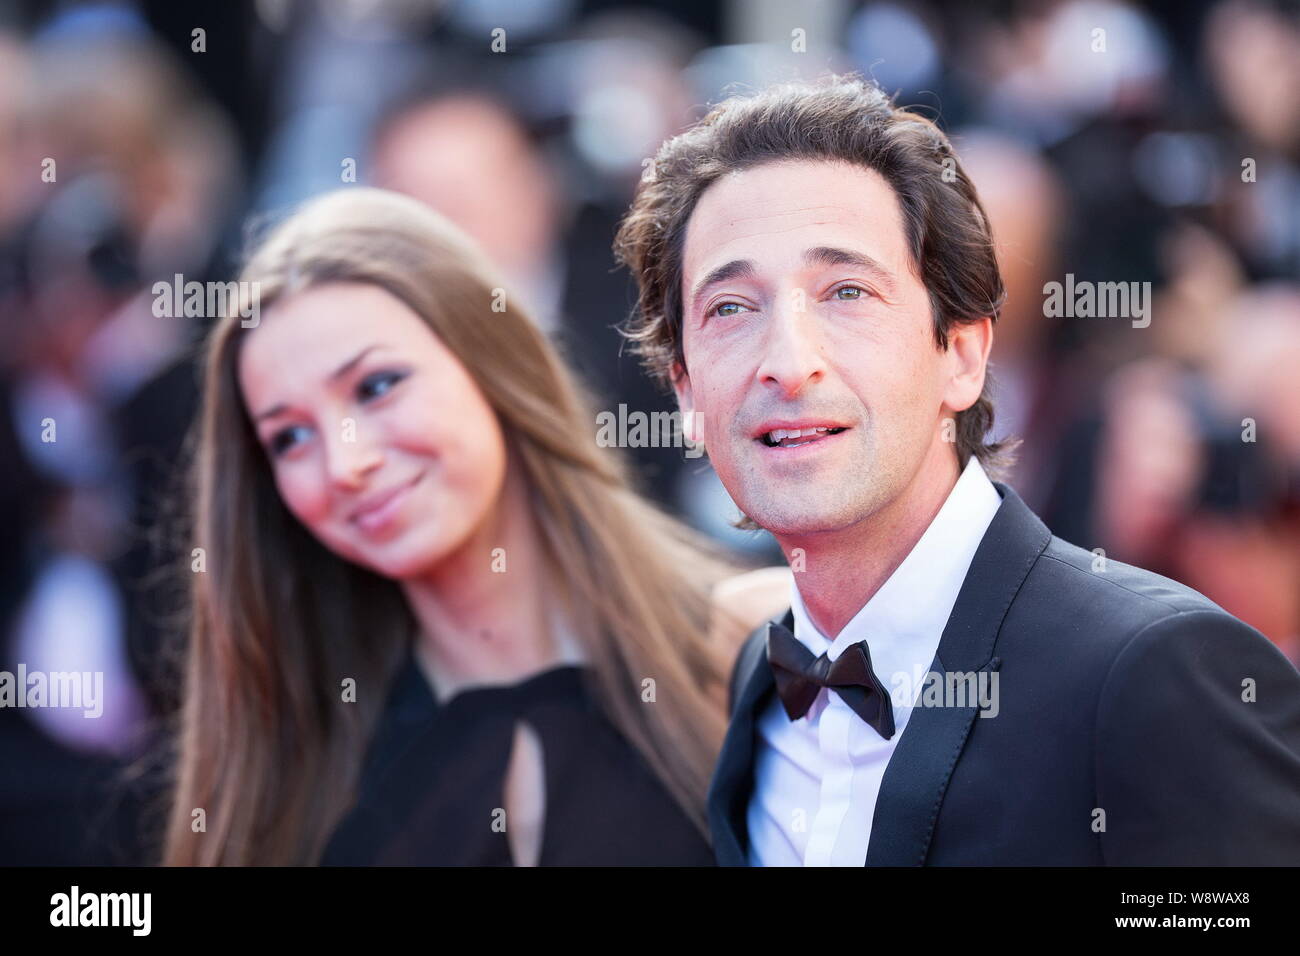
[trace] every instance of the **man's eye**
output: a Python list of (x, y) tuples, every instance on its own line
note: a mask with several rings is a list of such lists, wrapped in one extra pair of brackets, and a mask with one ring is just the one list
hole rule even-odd
[(297, 444), (306, 430), (303, 426), (290, 426), (274, 434), (269, 441), (269, 448), (273, 455), (277, 457), (287, 452)]
[(402, 372), (378, 372), (368, 376), (359, 383), (357, 390), (357, 396), (362, 402), (385, 395), (394, 385), (405, 377)]
[(836, 290), (834, 294), (839, 300), (854, 300), (862, 298), (867, 295), (866, 291), (860, 287), (854, 286), (843, 286)]
[(727, 317), (737, 315), (746, 308), (742, 305), (734, 302), (725, 302), (719, 304), (712, 309), (710, 314), (722, 317)]

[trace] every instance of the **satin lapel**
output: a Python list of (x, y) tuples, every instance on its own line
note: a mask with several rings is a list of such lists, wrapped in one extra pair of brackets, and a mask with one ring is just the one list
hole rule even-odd
[[(753, 785), (754, 733), (757, 716), (774, 690), (774, 680), (766, 658), (767, 624), (753, 632), (742, 648), (735, 667), (739, 695), (733, 702), (731, 718), (718, 763), (712, 779), (707, 801), (715, 855), (720, 866), (745, 866), (748, 862), (747, 808)], [(792, 615), (787, 612), (788, 624), (793, 625)]]
[[(965, 707), (915, 707), (886, 769), (875, 808), (866, 865), (873, 866), (917, 866), (925, 863), (937, 817), (951, 774), (961, 754), (978, 711), (978, 704)], [(1029, 571), (1051, 539), (1047, 528), (1008, 486), (994, 482), (1003, 500), (978, 548), (942, 635), (931, 670), (941, 673), (995, 671), (1002, 661), (992, 656), (997, 636), (1006, 613)]]

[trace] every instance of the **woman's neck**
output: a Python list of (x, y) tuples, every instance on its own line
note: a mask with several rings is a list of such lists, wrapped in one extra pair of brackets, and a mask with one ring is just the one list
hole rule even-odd
[(526, 489), (516, 462), (511, 461), (497, 507), (464, 545), (425, 576), (401, 583), (419, 627), (415, 652), (439, 699), (445, 700), (460, 689), (475, 685), (510, 684), (557, 665), (562, 656), (551, 630), (545, 584), (545, 564)]

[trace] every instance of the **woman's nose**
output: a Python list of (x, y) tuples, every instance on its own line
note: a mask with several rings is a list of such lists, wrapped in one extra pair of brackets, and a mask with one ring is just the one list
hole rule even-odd
[(340, 487), (354, 489), (364, 483), (365, 476), (382, 464), (383, 456), (381, 447), (365, 435), (363, 430), (352, 418), (343, 418), (332, 436), (326, 441), (327, 471), (331, 482)]

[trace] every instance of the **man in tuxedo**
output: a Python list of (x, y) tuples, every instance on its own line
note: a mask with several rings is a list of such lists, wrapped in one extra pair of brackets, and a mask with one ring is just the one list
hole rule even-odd
[(1008, 485), (990, 480), (1007, 449), (985, 441), (993, 416), (985, 372), (1003, 289), (984, 210), (942, 131), (862, 81), (840, 78), (727, 100), (696, 126), (663, 145), (620, 230), (616, 249), (639, 283), (639, 308), (629, 332), (650, 369), (676, 392), (680, 408), (746, 520), (773, 533), (794, 572), (789, 611), (748, 638), (731, 679), (731, 723), (711, 787), (709, 812), (718, 862), (727, 865), (903, 865), (1300, 864), (1300, 675), (1269, 640), (1186, 586), (1057, 540)]

